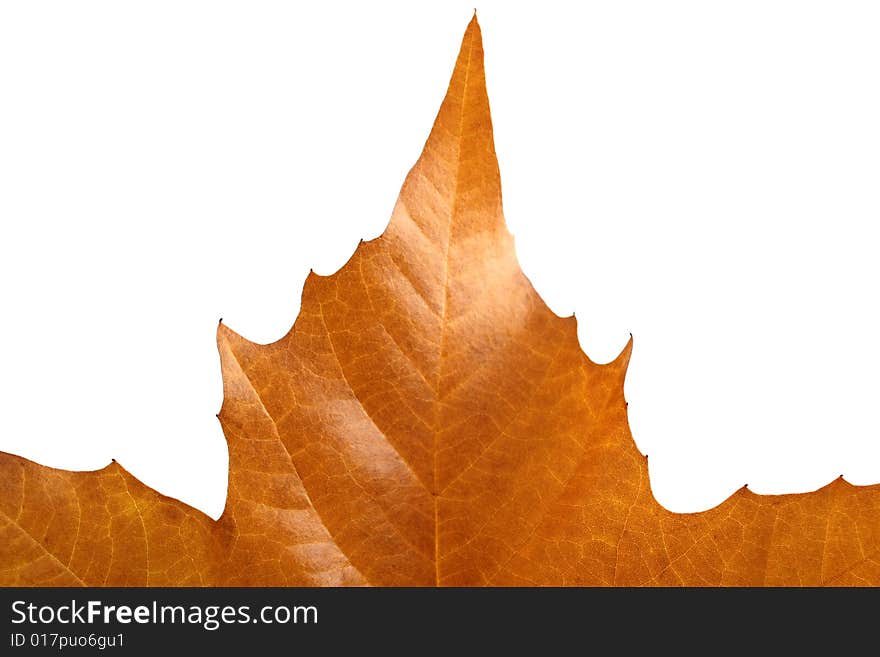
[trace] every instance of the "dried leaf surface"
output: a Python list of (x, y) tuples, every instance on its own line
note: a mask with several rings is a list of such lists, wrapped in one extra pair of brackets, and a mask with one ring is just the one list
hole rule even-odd
[(665, 510), (652, 497), (645, 457), (636, 448), (627, 425), (623, 383), (632, 343), (611, 364), (594, 364), (580, 351), (574, 318), (560, 318), (549, 310), (520, 270), (502, 214), (501, 191), (485, 83), (480, 30), (475, 18), (467, 29), (446, 96), (421, 157), (406, 178), (386, 233), (360, 245), (345, 267), (327, 278), (311, 274), (304, 287), (301, 313), (290, 333), (274, 344), (257, 346), (221, 325), (218, 332), (225, 396), (220, 418), (228, 440), (230, 461), (228, 501), (223, 516), (216, 523), (197, 510), (148, 488), (115, 463), (98, 472), (67, 472), (0, 453), (0, 583), (27, 585), (880, 585), (880, 485), (855, 487), (840, 479), (808, 495), (760, 496), (742, 488), (717, 507), (702, 513), (678, 514)]

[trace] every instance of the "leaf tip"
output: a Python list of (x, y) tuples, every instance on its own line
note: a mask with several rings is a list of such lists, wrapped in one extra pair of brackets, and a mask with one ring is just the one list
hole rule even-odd
[(468, 25), (467, 31), (474, 29), (479, 30), (479, 24), (477, 16), (477, 9), (475, 8), (471, 19)]
[(633, 347), (633, 337), (631, 333), (627, 342), (621, 351), (615, 359), (608, 364), (612, 365), (616, 365), (622, 369), (625, 372), (628, 366)]

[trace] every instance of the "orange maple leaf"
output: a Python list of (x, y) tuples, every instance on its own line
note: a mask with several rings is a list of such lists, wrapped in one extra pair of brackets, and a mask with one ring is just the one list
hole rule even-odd
[(474, 17), (466, 32), (447, 93), (421, 157), (406, 178), (387, 230), (378, 239), (361, 243), (347, 264), (331, 277), (308, 276), (297, 323), (285, 337), (269, 346), (250, 343), (221, 324), (218, 335), (224, 382), (224, 403), (219, 416), (229, 443), (230, 467), (227, 505), (219, 521), (145, 486), (115, 463), (98, 472), (67, 472), (0, 453), (0, 583), (76, 585), (799, 585), (880, 583), (880, 486), (854, 487), (840, 479), (811, 494), (760, 496), (742, 488), (720, 505), (703, 513), (679, 514), (666, 511), (652, 496), (645, 457), (637, 450), (628, 428), (622, 385), (633, 342), (609, 365), (593, 364), (579, 348), (574, 318), (559, 318), (547, 308), (520, 269), (502, 214), (501, 190), (485, 84), (480, 29)]

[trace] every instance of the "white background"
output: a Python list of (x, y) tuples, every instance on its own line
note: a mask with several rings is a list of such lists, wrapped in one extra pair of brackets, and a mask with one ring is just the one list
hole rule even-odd
[[(214, 334), (218, 318), (256, 342), (276, 340), (292, 325), (307, 270), (330, 274), (347, 260), (359, 240), (382, 233), (404, 176), (419, 154), (443, 95), (473, 2), (401, 3), (175, 2), (41, 2), (0, 4), (0, 347), (0, 448), (53, 466), (92, 470), (115, 458), (149, 485), (218, 516), (225, 497), (227, 453), (216, 418), (223, 394)], [(678, 512), (712, 507), (744, 483), (761, 493), (813, 490), (842, 473), (855, 484), (880, 481), (878, 238), (880, 203), (880, 11), (873, 2), (746, 2), (478, 3), (507, 217), (524, 271), (556, 313), (578, 315), (580, 343), (595, 361), (614, 358), (632, 331), (636, 343), (626, 388), (634, 439), (650, 457), (651, 485), (660, 502)]]

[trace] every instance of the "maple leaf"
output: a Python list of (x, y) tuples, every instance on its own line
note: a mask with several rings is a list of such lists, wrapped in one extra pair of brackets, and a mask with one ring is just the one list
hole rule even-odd
[(742, 488), (713, 510), (681, 515), (664, 509), (651, 495), (646, 458), (637, 450), (628, 428), (622, 385), (633, 342), (610, 364), (593, 364), (579, 348), (574, 318), (560, 318), (548, 309), (519, 268), (502, 213), (501, 190), (484, 75), (480, 29), (474, 17), (466, 32), (448, 90), (422, 155), (407, 177), (386, 232), (375, 240), (361, 243), (347, 264), (331, 277), (309, 276), (304, 287), (301, 312), (289, 334), (271, 345), (254, 345), (221, 324), (218, 331), (225, 399), (219, 417), (228, 440), (230, 468), (227, 505), (219, 521), (143, 485), (115, 462), (96, 473), (51, 469), (12, 455), (0, 454), (0, 582), (7, 585), (799, 585), (880, 583), (880, 485), (855, 487), (839, 479), (812, 494), (761, 496)]

